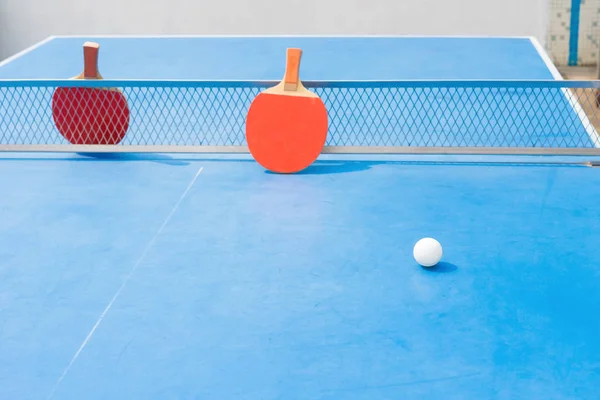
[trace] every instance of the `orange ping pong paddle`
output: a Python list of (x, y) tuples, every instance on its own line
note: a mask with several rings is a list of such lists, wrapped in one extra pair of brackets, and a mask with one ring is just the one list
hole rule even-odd
[(283, 80), (277, 85), (263, 91), (254, 99), (249, 108), (246, 120), (246, 138), (249, 150), (256, 161), (266, 169), (278, 173), (293, 173), (301, 171), (309, 166), (317, 159), (323, 148), (327, 137), (328, 127), (328, 119), (327, 110), (323, 102), (318, 95), (304, 87), (299, 78), (299, 70), (302, 51), (296, 48), (289, 48), (287, 52), (286, 67)]
[[(128, 129), (130, 113), (126, 98), (120, 90), (112, 88), (82, 87), (60, 87), (55, 90), (52, 99), (52, 109), (54, 122), (61, 135), (72, 144), (97, 145), (107, 145), (118, 144), (124, 137)], [(99, 44), (91, 42), (85, 42), (83, 47), (84, 57), (84, 69), (82, 73), (71, 79), (103, 79), (98, 70), (98, 62)]]

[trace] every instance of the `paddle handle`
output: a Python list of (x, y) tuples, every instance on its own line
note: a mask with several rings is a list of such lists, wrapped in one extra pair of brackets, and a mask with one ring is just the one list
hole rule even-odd
[(284, 79), (284, 91), (294, 91), (298, 90), (300, 82), (299, 79), (299, 72), (300, 62), (302, 54), (302, 50), (298, 48), (287, 48), (286, 63), (286, 67)]
[(83, 47), (84, 57), (84, 64), (83, 79), (97, 79), (99, 76), (98, 68), (98, 64), (99, 44), (92, 42), (85, 42)]

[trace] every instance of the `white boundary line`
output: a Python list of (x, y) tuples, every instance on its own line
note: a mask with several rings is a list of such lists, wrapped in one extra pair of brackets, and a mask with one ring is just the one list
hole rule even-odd
[(535, 37), (531, 36), (530, 35), (529, 39), (534, 47), (535, 47), (539, 55), (542, 59), (547, 67), (549, 69), (555, 80), (564, 80), (558, 69), (556, 67), (543, 47)]
[[(595, 147), (600, 147), (600, 136), (589, 120), (585, 112), (577, 100), (574, 99), (573, 96), (568, 88), (563, 88), (562, 91), (568, 101), (577, 114), (580, 120), (584, 126), (589, 136)], [(533, 45), (551, 73), (556, 80), (564, 80), (564, 79), (556, 67), (543, 47), (536, 38), (532, 36), (530, 39)]]
[(82, 351), (89, 341), (106, 315), (109, 311), (114, 303), (122, 292), (129, 281), (139, 266), (145, 258), (150, 249), (154, 244), (166, 226), (177, 210), (179, 206), (190, 190), (196, 181), (204, 167), (200, 167), (197, 172), (184, 191), (174, 206), (157, 231), (145, 248), (143, 252), (110, 301), (80, 346), (59, 378), (48, 397), (48, 399), (52, 398), (57, 389)]
[(43, 40), (7, 58), (1, 61), (0, 62), (0, 67), (4, 66), (13, 61), (21, 57), (43, 45), (51, 41), (57, 37), (55, 36), (49, 36)]
[(490, 39), (530, 39), (530, 36), (493, 36), (471, 35), (401, 35), (403, 34), (394, 35), (374, 34), (370, 35), (320, 34), (174, 34), (170, 35), (136, 34), (128, 34), (124, 35), (114, 34), (102, 34), (98, 35), (56, 35), (55, 38), (166, 38), (164, 39), (173, 38), (430, 38), (434, 39), (455, 38)]

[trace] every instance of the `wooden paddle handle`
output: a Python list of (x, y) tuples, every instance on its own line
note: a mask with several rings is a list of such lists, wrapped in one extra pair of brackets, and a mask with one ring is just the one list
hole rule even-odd
[(99, 44), (92, 42), (85, 42), (83, 48), (84, 46), (84, 65), (83, 78), (88, 79), (97, 79), (99, 76), (98, 68), (98, 64)]
[(302, 54), (302, 50), (298, 48), (287, 48), (286, 67), (284, 79), (284, 90), (289, 91), (296, 91), (298, 88), (300, 83), (299, 78), (299, 72), (300, 62)]

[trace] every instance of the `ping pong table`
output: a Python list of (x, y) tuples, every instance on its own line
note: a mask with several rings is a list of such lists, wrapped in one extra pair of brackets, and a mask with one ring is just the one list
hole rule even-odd
[[(52, 37), (0, 64), (0, 268), (0, 399), (19, 399), (595, 399), (600, 382), (600, 251), (600, 173), (586, 163), (598, 156), (597, 134), (571, 89), (596, 90), (598, 82), (565, 82), (535, 40), (529, 38), (413, 37), (117, 37)], [(293, 176), (265, 172), (244, 150), (243, 124), (245, 108), (257, 92), (282, 76), (284, 48), (295, 46), (305, 51), (300, 75), (329, 106), (330, 130), (326, 151), (314, 165)], [(101, 44), (100, 69), (106, 81), (82, 83), (122, 87), (132, 107), (132, 125), (123, 144), (90, 148), (66, 144), (53, 125), (47, 103), (53, 88), (80, 72), (81, 44), (88, 39)], [(431, 235), (444, 246), (443, 262), (432, 268), (420, 268), (411, 256), (414, 242)]]

